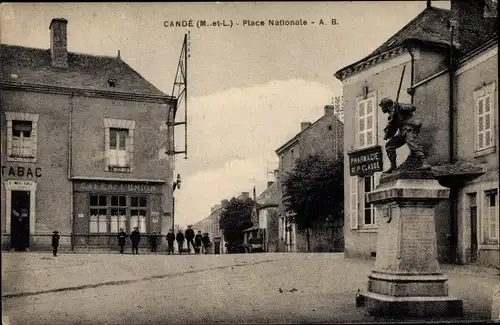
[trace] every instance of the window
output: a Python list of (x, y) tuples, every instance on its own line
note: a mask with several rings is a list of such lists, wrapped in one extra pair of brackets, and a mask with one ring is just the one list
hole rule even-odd
[(135, 126), (135, 122), (131, 120), (120, 120), (107, 118), (104, 120), (105, 136), (105, 149), (106, 153), (105, 166), (105, 170), (113, 172), (131, 172), (133, 168), (133, 143)]
[(90, 226), (89, 233), (107, 233), (108, 229), (107, 228), (107, 197), (100, 195), (90, 195)]
[(483, 216), (484, 223), (485, 227), (485, 233), (487, 236), (487, 242), (498, 242), (499, 237), (498, 202), (498, 196), (497, 189), (493, 189), (486, 192), (485, 199), (485, 212)]
[(5, 112), (5, 119), (7, 123), (7, 161), (26, 162), (36, 162), (37, 150), (37, 128), (39, 115), (37, 114), (22, 113), (16, 112)]
[(367, 147), (373, 146), (377, 144), (377, 138), (375, 98), (374, 97), (370, 97), (364, 100), (359, 100), (357, 103), (357, 110), (358, 114), (357, 125), (357, 148), (360, 149)]
[(367, 176), (365, 177), (364, 178), (364, 202), (365, 200), (364, 207), (364, 225), (367, 226), (374, 226), (376, 225), (375, 214), (375, 208), (373, 204), (368, 203), (368, 193), (372, 191), (374, 188), (374, 184), (375, 180), (374, 176)]
[(146, 226), (147, 204), (147, 197), (133, 196), (130, 199), (130, 229), (133, 229), (133, 227), (139, 227), (139, 232), (146, 232)]
[(476, 152), (484, 152), (485, 150), (488, 152), (495, 147), (495, 127), (493, 95), (495, 88), (495, 83), (485, 86), (474, 92), (475, 108), (475, 146)]
[(358, 229), (358, 206), (359, 202), (358, 197), (358, 177), (353, 175), (350, 179), (350, 221), (351, 229)]

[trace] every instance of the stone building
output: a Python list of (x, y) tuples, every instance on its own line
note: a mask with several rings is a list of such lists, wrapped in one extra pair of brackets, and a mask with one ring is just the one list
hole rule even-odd
[[(440, 203), (436, 209), (436, 224), (438, 257), (441, 262), (478, 263), (485, 265), (499, 265), (498, 179), (498, 61), (497, 20), (491, 17), (491, 8), (486, 1), (471, 1), (451, 0), (451, 10), (434, 8), (429, 3), (426, 9), (368, 56), (341, 69), (334, 75), (343, 82), (345, 137), (344, 145), (345, 161), (345, 253), (347, 257), (367, 257), (376, 255), (377, 223), (381, 221), (380, 211), (376, 211), (372, 205), (366, 203), (366, 194), (377, 186), (381, 171), (389, 167), (385, 151), (382, 159), (376, 162), (377, 168), (361, 173), (349, 168), (354, 162), (350, 157), (380, 152), (384, 144), (383, 131), (388, 119), (377, 106), (383, 97), (395, 98), (400, 80), (402, 84), (399, 102), (411, 103), (417, 106), (416, 114), (422, 121), (422, 142), (430, 164), (440, 166), (435, 170), (448, 172), (446, 183), (452, 189), (450, 199)], [(405, 146), (398, 150), (398, 165), (407, 157), (409, 150)], [(403, 67), (405, 72), (401, 80)]]
[(166, 233), (171, 226), (172, 172), (171, 158), (165, 155), (172, 141), (164, 125), (175, 99), (158, 90), (121, 59), (120, 55), (113, 57), (68, 52), (67, 19), (57, 18), (50, 22), (50, 49), (40, 49), (14, 45), (1, 44), (1, 123), (2, 145), (1, 228), (3, 249), (14, 248), (42, 249), (50, 246), (50, 236), (55, 229), (61, 234), (61, 248), (80, 247), (116, 248), (116, 234), (121, 227), (129, 233), (137, 225), (142, 233)]
[[(343, 151), (344, 136), (343, 123), (336, 117), (334, 108), (331, 104), (324, 107), (324, 115), (313, 123), (309, 122), (301, 122), (301, 131), (275, 151), (279, 159), (279, 165), (278, 180), (279, 178), (278, 190), (282, 195), (279, 212), (279, 241), (280, 251), (295, 252), (302, 252), (307, 251), (307, 244), (305, 230), (299, 230), (294, 223), (290, 222), (284, 207), (283, 186), (281, 182), (285, 173), (292, 171), (297, 159), (306, 157), (311, 154), (320, 153), (331, 156), (336, 156)], [(311, 251), (343, 251), (342, 224), (329, 224), (328, 223), (315, 225), (311, 230), (310, 237)]]

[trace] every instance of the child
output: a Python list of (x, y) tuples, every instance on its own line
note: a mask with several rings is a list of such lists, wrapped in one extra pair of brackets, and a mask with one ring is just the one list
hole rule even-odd
[(53, 256), (55, 257), (57, 256), (57, 252), (59, 244), (59, 240), (60, 236), (58, 231), (56, 229), (54, 232), (53, 230), (52, 240)]

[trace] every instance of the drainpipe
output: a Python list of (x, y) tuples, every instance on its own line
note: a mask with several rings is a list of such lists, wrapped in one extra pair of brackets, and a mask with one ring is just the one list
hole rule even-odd
[[(449, 161), (451, 165), (456, 162), (455, 153), (455, 116), (454, 93), (455, 64), (453, 55), (454, 49), (454, 34), (457, 22), (451, 19), (449, 22), (450, 37), (449, 46), (449, 64), (448, 68), (449, 76)], [(452, 183), (450, 188), (451, 220), (451, 232), (452, 230), (451, 239), (451, 262), (456, 264), (458, 255), (457, 253), (458, 229), (458, 224), (457, 220), (458, 214), (458, 186)]]
[(73, 93), (70, 93), (69, 98), (69, 120), (68, 143), (68, 179), (70, 183), (70, 214), (71, 236), (71, 250), (74, 251), (74, 220), (73, 216), (74, 212), (73, 205), (73, 185), (71, 180), (72, 168), (72, 121), (73, 115), (72, 117), (73, 111)]

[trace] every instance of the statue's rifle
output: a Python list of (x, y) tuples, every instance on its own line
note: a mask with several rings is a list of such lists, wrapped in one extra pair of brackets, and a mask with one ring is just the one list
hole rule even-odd
[[(386, 135), (385, 137), (388, 139), (394, 136), (398, 129), (397, 124), (394, 123), (394, 118), (390, 119), (389, 123), (385, 129)], [(403, 68), (401, 75), (398, 89), (394, 104), (395, 110), (399, 109), (398, 108), (398, 102), (401, 89), (404, 76), (405, 72), (406, 65), (404, 65)], [(396, 115), (396, 111), (393, 111), (393, 114)]]

